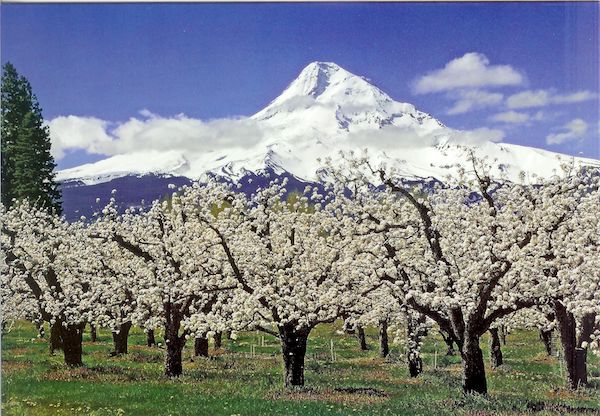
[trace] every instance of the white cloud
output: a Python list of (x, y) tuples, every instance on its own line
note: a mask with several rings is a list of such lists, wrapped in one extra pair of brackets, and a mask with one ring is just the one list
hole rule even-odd
[(55, 118), (48, 123), (52, 144), (52, 153), (58, 161), (70, 150), (82, 149), (91, 154), (114, 155), (143, 150), (155, 150), (162, 151), (173, 150), (196, 151), (201, 152), (235, 147), (248, 148), (258, 142), (264, 135), (257, 122), (251, 119), (220, 119), (206, 122), (181, 115), (170, 118), (164, 118), (143, 109), (140, 114), (146, 119), (132, 118), (110, 129), (111, 124), (106, 121), (91, 117), (68, 116)]
[(439, 92), (465, 88), (474, 88), (500, 86), (515, 85), (521, 85), (524, 81), (524, 76), (518, 71), (509, 65), (490, 65), (489, 59), (485, 55), (478, 53), (472, 52), (466, 54), (447, 63), (444, 68), (432, 71), (416, 80), (414, 84), (414, 93), (421, 94)]
[(140, 109), (139, 113), (142, 117), (149, 118), (156, 118), (160, 117), (156, 114), (145, 108), (141, 110)]
[(532, 121), (538, 121), (543, 120), (544, 116), (543, 112), (539, 111), (534, 114), (512, 111), (498, 113), (490, 117), (490, 121), (499, 122), (510, 124), (519, 124), (526, 123)]
[(367, 134), (363, 131), (351, 132), (343, 143), (351, 148), (368, 148), (389, 151), (401, 149), (422, 148), (428, 146), (434, 146), (447, 138), (455, 144), (472, 146), (482, 144), (490, 141), (495, 142), (499, 142), (503, 140), (505, 136), (504, 131), (499, 129), (479, 128), (472, 130), (457, 130), (446, 127), (430, 131), (424, 131), (413, 126), (388, 126), (374, 131), (369, 130)]
[(573, 93), (565, 95), (557, 95), (553, 97), (553, 103), (573, 103), (586, 101), (591, 100), (597, 98), (598, 94), (585, 90), (584, 91), (580, 91)]
[(507, 98), (507, 107), (512, 109), (525, 108), (533, 107), (544, 106), (548, 104), (550, 100), (550, 96), (549, 92), (545, 90), (540, 90), (534, 91), (528, 90), (530, 91), (525, 91), (512, 95)]
[(546, 138), (546, 143), (550, 145), (559, 144), (578, 139), (587, 133), (588, 129), (588, 123), (581, 119), (574, 119), (568, 123), (563, 126), (563, 132), (553, 134), (549, 134)]
[(597, 94), (586, 90), (567, 94), (557, 94), (552, 90), (547, 90), (541, 89), (539, 90), (529, 90), (514, 94), (507, 98), (507, 107), (511, 109), (528, 108), (545, 106), (553, 104), (564, 104), (581, 102), (593, 99), (597, 97)]
[(465, 91), (460, 91), (453, 95), (458, 98), (454, 104), (447, 112), (448, 115), (461, 114), (473, 110), (496, 105), (502, 102), (503, 98), (503, 94), (499, 93), (492, 93), (480, 90), (463, 90)]
[(103, 149), (112, 142), (112, 138), (106, 133), (109, 123), (103, 120), (92, 117), (81, 117), (69, 115), (57, 117), (53, 119), (48, 123), (51, 141), (51, 153), (56, 160), (62, 159), (68, 151), (81, 149), (85, 149), (88, 153), (103, 154)]
[(472, 130), (460, 131), (455, 131), (452, 135), (452, 139), (461, 143), (469, 145), (474, 145), (482, 143), (488, 141), (496, 142), (500, 142), (504, 139), (505, 135), (505, 131), (498, 129), (492, 129), (485, 127)]
[(507, 111), (509, 112), (498, 113), (489, 118), (493, 121), (508, 123), (512, 123), (516, 124), (523, 123), (529, 121), (530, 116), (526, 113), (522, 113), (513, 111)]

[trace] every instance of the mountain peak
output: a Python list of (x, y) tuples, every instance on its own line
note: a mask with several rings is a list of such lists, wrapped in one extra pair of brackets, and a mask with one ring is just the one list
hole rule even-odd
[(327, 90), (330, 85), (337, 84), (353, 78), (363, 79), (353, 74), (352, 74), (333, 62), (324, 62), (316, 61), (309, 64), (301, 71), (299, 75), (288, 87), (284, 92), (281, 97), (286, 99), (297, 96), (309, 96), (315, 98), (319, 97)]
[(330, 84), (333, 77), (338, 73), (343, 71), (346, 75), (353, 76), (351, 74), (336, 64), (331, 62), (317, 62), (319, 61), (311, 63), (305, 67), (297, 78), (293, 83), (299, 88), (299, 94), (316, 97), (322, 94)]
[(258, 119), (271, 118), (274, 114), (289, 113), (298, 110), (302, 111), (316, 104), (333, 108), (336, 112), (341, 108), (381, 108), (394, 101), (388, 95), (362, 77), (352, 73), (332, 62), (315, 61), (308, 64), (280, 95), (261, 111), (252, 117)]
[(413, 125), (426, 126), (428, 130), (438, 129), (444, 126), (432, 117), (415, 109), (413, 105), (396, 101), (365, 78), (354, 74), (332, 62), (315, 61), (308, 64), (283, 92), (265, 108), (251, 117), (256, 120), (268, 121), (268, 125), (281, 127), (289, 132), (298, 128), (297, 135), (304, 137), (307, 129), (319, 131), (323, 137), (335, 135), (341, 130), (350, 131), (371, 128), (381, 129), (386, 126), (405, 126)]

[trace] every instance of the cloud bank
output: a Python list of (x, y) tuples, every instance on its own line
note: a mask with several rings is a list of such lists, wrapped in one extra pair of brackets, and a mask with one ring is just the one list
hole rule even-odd
[(125, 122), (117, 124), (91, 117), (63, 116), (52, 119), (48, 124), (52, 143), (52, 153), (57, 160), (62, 159), (68, 151), (83, 150), (90, 154), (99, 154), (109, 156), (128, 153), (146, 149), (159, 151), (180, 150), (193, 152), (235, 148), (249, 148), (256, 144), (265, 136), (258, 122), (248, 118), (238, 119), (219, 119), (206, 122), (181, 115), (170, 118), (161, 117), (146, 110), (140, 112), (143, 118), (131, 118)]
[[(291, 144), (304, 138), (311, 139), (310, 133), (302, 132), (282, 136), (281, 128), (267, 125), (258, 120), (250, 118), (228, 119), (219, 119), (206, 122), (181, 115), (173, 117), (162, 117), (147, 110), (141, 110), (141, 117), (133, 117), (122, 123), (113, 123), (93, 117), (63, 116), (55, 118), (48, 123), (52, 142), (52, 152), (56, 160), (60, 160), (71, 151), (83, 150), (88, 153), (109, 156), (129, 154), (142, 151), (177, 155), (204, 154), (215, 151), (226, 151), (246, 154), (258, 148), (265, 151), (273, 140), (279, 137)], [(378, 130), (358, 131), (349, 133), (336, 145), (359, 148), (367, 146), (382, 150), (431, 146), (437, 144), (442, 137), (450, 137), (454, 142), (464, 144), (474, 144), (490, 141), (500, 141), (505, 137), (502, 130), (485, 128), (461, 131), (445, 127), (431, 131), (426, 131), (410, 126), (386, 126)], [(326, 138), (314, 136), (315, 141)]]

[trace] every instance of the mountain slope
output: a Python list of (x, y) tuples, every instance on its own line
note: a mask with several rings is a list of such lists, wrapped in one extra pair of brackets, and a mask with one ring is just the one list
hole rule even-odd
[[(354, 151), (367, 148), (373, 160), (396, 166), (401, 174), (409, 178), (435, 177), (440, 180), (453, 171), (452, 166), (465, 161), (464, 145), (473, 145), (477, 155), (495, 161), (495, 174), (503, 173), (511, 180), (518, 181), (522, 170), (530, 177), (537, 176), (546, 177), (560, 171), (560, 164), (573, 158), (543, 150), (510, 144), (493, 142), (469, 133), (450, 129), (428, 114), (418, 111), (413, 105), (396, 101), (368, 81), (345, 70), (334, 63), (315, 62), (308, 65), (283, 93), (262, 110), (247, 119), (259, 132), (259, 138), (251, 146), (233, 145), (226, 150), (200, 151), (172, 149), (167, 152), (143, 151), (117, 155), (98, 162), (58, 172), (57, 177), (60, 181), (91, 185), (109, 181), (123, 176), (148, 174), (180, 176), (195, 179), (208, 172), (231, 178), (239, 178), (253, 172), (269, 169), (276, 173), (288, 173), (301, 180), (312, 181), (317, 180), (316, 172), (320, 166), (319, 158), (329, 157), (337, 159), (340, 151)], [(582, 163), (600, 165), (599, 160), (579, 159)]]

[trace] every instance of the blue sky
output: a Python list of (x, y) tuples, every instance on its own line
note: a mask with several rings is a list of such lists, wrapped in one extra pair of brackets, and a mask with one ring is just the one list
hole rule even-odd
[[(504, 131), (504, 141), (600, 159), (599, 106), (598, 3), (494, 4), (355, 4), (333, 3), (309, 4), (83, 4), (25, 5), (1, 4), (1, 62), (10, 61), (30, 80), (49, 121), (61, 116), (88, 117), (104, 121), (103, 128), (138, 116), (143, 108), (165, 117), (183, 113), (192, 118), (209, 119), (254, 114), (277, 96), (310, 61), (331, 61), (356, 74), (367, 77), (396, 100), (413, 103), (451, 127), (459, 129), (492, 128)], [(75, 146), (57, 156), (60, 169), (103, 158), (88, 146), (78, 151)], [(467, 70), (467, 82), (457, 82), (463, 69)]]

